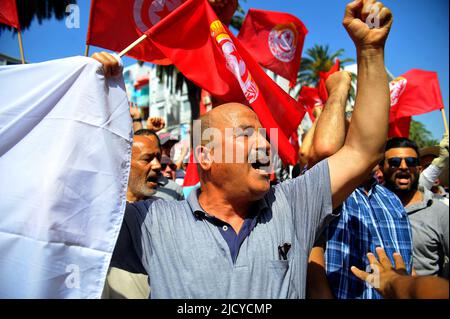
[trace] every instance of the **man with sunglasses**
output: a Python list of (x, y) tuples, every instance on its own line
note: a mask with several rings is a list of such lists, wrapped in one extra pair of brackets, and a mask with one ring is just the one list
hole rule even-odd
[(163, 176), (170, 180), (175, 180), (177, 167), (175, 163), (173, 163), (173, 162), (169, 156), (163, 154), (161, 158), (161, 171)]
[[(412, 242), (411, 227), (402, 204), (396, 195), (381, 185), (380, 165), (376, 165), (367, 176), (366, 180), (348, 197), (340, 207), (334, 211), (340, 216), (334, 219), (325, 227), (311, 252), (309, 261), (307, 281), (307, 293), (309, 299), (379, 299), (383, 296), (377, 290), (358, 279), (351, 271), (351, 267), (355, 266), (361, 269), (368, 269), (370, 262), (366, 257), (367, 253), (374, 251), (376, 247), (380, 246), (385, 248), (389, 255), (398, 252), (405, 258), (405, 271), (411, 274), (412, 266)], [(309, 165), (339, 151), (344, 144), (346, 136), (346, 125), (345, 108), (349, 90), (351, 85), (351, 78), (344, 70), (333, 74), (327, 79), (326, 84), (329, 95), (326, 106), (310, 132), (312, 143), (311, 147)]]
[(448, 207), (440, 200), (440, 196), (434, 194), (427, 189), (419, 187), (419, 178), (422, 168), (419, 163), (419, 149), (414, 142), (406, 138), (393, 138), (387, 141), (385, 149), (385, 157), (382, 164), (386, 187), (395, 193), (400, 199), (407, 213), (411, 224), (413, 237), (413, 264), (418, 275), (438, 275), (448, 279), (448, 265), (449, 247), (449, 218)]

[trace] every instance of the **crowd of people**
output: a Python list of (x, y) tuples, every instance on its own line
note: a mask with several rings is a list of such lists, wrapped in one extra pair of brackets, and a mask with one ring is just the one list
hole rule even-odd
[[(174, 162), (169, 151), (177, 141), (168, 133), (161, 133), (165, 125), (161, 118), (149, 118), (144, 124), (138, 109), (131, 107), (134, 133), (125, 217), (112, 259), (103, 298), (267, 298), (448, 298), (449, 241), (448, 184), (436, 182), (449, 157), (448, 134), (444, 135), (437, 155), (421, 151), (415, 142), (407, 138), (387, 138), (389, 109), (390, 105), (388, 81), (384, 64), (384, 47), (393, 19), (389, 9), (378, 3), (380, 28), (371, 29), (363, 22), (368, 13), (367, 3), (355, 1), (347, 5), (343, 23), (356, 46), (358, 63), (358, 87), (353, 114), (349, 119), (344, 111), (351, 84), (351, 75), (343, 71), (332, 74), (326, 82), (329, 97), (325, 105), (318, 107), (316, 121), (304, 137), (299, 153), (301, 161), (288, 176), (273, 178), (272, 170), (283, 169), (281, 162), (275, 161), (270, 169), (264, 169), (266, 159), (272, 155), (270, 143), (259, 132), (262, 123), (248, 106), (237, 103), (220, 104), (201, 117), (201, 129), (215, 128), (223, 132), (228, 128), (240, 129), (245, 133), (229, 139), (205, 140), (189, 149), (196, 157), (200, 186), (184, 198), (181, 186), (189, 150), (184, 149)], [(107, 76), (120, 73), (117, 61), (106, 53), (97, 53), (92, 56), (102, 63)], [(247, 161), (228, 163), (222, 150), (230, 147), (247, 155)]]

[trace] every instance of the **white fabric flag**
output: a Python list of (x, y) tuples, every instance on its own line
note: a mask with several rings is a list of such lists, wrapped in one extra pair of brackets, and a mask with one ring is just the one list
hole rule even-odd
[(0, 67), (0, 298), (100, 298), (112, 254), (122, 222), (125, 205), (131, 153), (132, 132), (128, 104), (122, 77), (104, 79), (101, 64), (93, 59), (82, 57), (74, 57), (36, 64)]

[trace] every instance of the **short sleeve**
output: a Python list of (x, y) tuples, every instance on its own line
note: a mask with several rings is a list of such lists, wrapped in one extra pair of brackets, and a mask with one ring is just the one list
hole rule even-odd
[(313, 245), (317, 237), (326, 225), (331, 221), (334, 216), (332, 208), (332, 197), (328, 161), (325, 159), (317, 164), (304, 174), (294, 179), (279, 184), (280, 188), (287, 198), (293, 215), (293, 220), (297, 236), (305, 241), (306, 248), (310, 249)]
[(143, 235), (144, 222), (148, 214), (149, 208), (149, 204), (143, 201), (144, 202), (127, 203), (124, 218), (118, 238), (112, 257), (111, 263), (111, 267), (115, 267), (134, 273), (140, 273), (147, 274), (142, 263), (144, 252), (148, 253), (143, 247), (142, 235)]

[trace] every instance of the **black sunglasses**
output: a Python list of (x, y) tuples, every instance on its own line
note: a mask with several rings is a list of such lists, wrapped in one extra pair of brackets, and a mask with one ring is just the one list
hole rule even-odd
[(405, 160), (406, 165), (409, 167), (415, 167), (419, 165), (419, 159), (416, 157), (404, 157), (406, 158), (398, 157), (394, 157), (387, 159), (389, 166), (394, 167), (400, 167), (402, 160)]
[(162, 163), (161, 166), (162, 170), (165, 170), (167, 167), (168, 166), (173, 170), (175, 171), (177, 167), (176, 166), (175, 164), (171, 163), (172, 164)]

